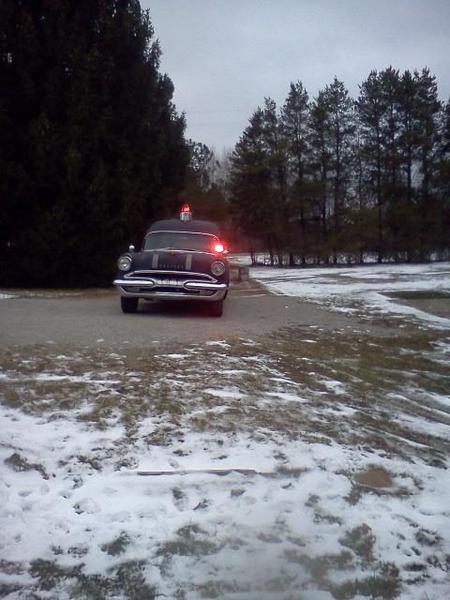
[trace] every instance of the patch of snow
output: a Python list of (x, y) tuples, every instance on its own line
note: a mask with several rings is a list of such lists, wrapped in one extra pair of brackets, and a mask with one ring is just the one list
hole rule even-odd
[(447, 395), (435, 393), (430, 393), (429, 391), (428, 396), (432, 401), (442, 405), (446, 407), (450, 408), (450, 395)]
[(208, 341), (204, 344), (207, 346), (215, 346), (220, 347), (226, 349), (230, 348), (230, 344), (224, 341), (216, 340), (218, 341)]
[(399, 414), (396, 418), (405, 426), (416, 432), (420, 432), (426, 435), (443, 439), (448, 441), (450, 438), (450, 424), (442, 423), (412, 416), (413, 415)]
[(404, 317), (411, 317), (436, 327), (445, 329), (450, 328), (450, 319), (433, 315), (413, 307), (402, 304), (400, 300), (385, 295), (400, 292), (411, 292), (448, 293), (450, 286), (450, 276), (449, 263), (438, 263), (431, 265), (387, 265), (359, 267), (299, 269), (261, 268), (252, 268), (252, 277), (266, 286), (272, 292), (276, 294), (303, 298), (308, 301), (318, 302), (340, 312), (356, 312), (355, 304), (364, 307), (365, 312), (376, 311), (381, 314), (398, 315)]
[(238, 400), (246, 397), (246, 394), (241, 392), (237, 389), (218, 389), (208, 388), (203, 391), (210, 395), (223, 399), (236, 399)]
[(237, 375), (241, 375), (246, 373), (247, 371), (243, 369), (224, 369), (220, 371), (221, 374), (229, 376)]
[(341, 382), (322, 378), (318, 381), (323, 385), (330, 391), (337, 395), (341, 395), (346, 393), (346, 389), (344, 384)]
[(302, 398), (296, 394), (285, 392), (268, 392), (264, 395), (267, 396), (272, 397), (288, 402), (307, 402), (306, 398)]

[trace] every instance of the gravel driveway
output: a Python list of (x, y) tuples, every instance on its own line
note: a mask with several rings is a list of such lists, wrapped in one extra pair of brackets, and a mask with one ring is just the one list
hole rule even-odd
[(316, 305), (295, 299), (270, 294), (255, 282), (243, 282), (233, 287), (225, 303), (224, 314), (221, 319), (209, 317), (203, 305), (140, 302), (139, 313), (127, 316), (120, 311), (118, 294), (114, 290), (7, 292), (13, 297), (0, 301), (0, 341), (3, 346), (36, 344), (50, 342), (74, 345), (93, 346), (100, 340), (110, 346), (129, 344), (135, 347), (146, 347), (152, 343), (192, 343), (241, 336), (253, 336), (272, 332), (286, 326), (311, 325), (332, 329), (355, 326), (354, 319), (325, 310)]

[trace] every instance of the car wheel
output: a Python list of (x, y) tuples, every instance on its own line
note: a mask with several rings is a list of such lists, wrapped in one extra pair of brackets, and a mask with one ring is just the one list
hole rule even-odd
[(210, 312), (211, 316), (216, 317), (221, 317), (223, 313), (223, 300), (218, 300), (220, 301), (211, 302), (210, 307)]
[(138, 305), (138, 298), (121, 297), (121, 307), (123, 312), (126, 313), (134, 313), (137, 311)]

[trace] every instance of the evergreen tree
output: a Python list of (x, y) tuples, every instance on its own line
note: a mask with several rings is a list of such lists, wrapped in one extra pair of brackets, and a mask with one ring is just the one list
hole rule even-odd
[(329, 146), (330, 162), (330, 176), (332, 204), (331, 211), (333, 215), (333, 237), (332, 246), (334, 263), (337, 263), (337, 251), (343, 246), (342, 228), (345, 217), (346, 200), (348, 199), (349, 191), (350, 164), (352, 159), (353, 141), (353, 135), (355, 131), (353, 108), (353, 101), (350, 97), (343, 83), (335, 77), (333, 83), (325, 88), (323, 96), (327, 108), (328, 118), (328, 125), (327, 134)]
[(382, 129), (385, 110), (383, 101), (381, 81), (377, 71), (372, 71), (367, 79), (360, 85), (360, 94), (358, 100), (358, 111), (360, 127), (361, 144), (360, 146), (362, 159), (365, 166), (365, 178), (368, 190), (376, 207), (377, 218), (376, 249), (379, 264), (383, 260), (385, 249), (384, 201), (383, 188), (383, 147), (384, 143)]
[(446, 198), (450, 200), (450, 98), (442, 109), (440, 115), (440, 130), (441, 132), (439, 148), (439, 168), (438, 189), (438, 193), (441, 198)]
[(255, 112), (234, 153), (232, 171), (233, 204), (247, 232), (264, 239), (264, 244), (271, 254), (278, 253), (280, 265), (283, 253), (288, 252), (291, 266), (299, 254), (303, 265), (312, 257), (328, 262), (331, 254), (335, 263), (340, 253), (357, 256), (362, 261), (365, 253), (376, 252), (378, 260), (429, 259), (436, 250), (441, 257), (448, 250), (450, 158), (450, 106), (439, 103), (436, 81), (428, 70), (401, 73), (390, 67), (382, 72), (372, 71), (362, 85), (357, 103), (351, 99), (343, 83), (336, 78), (310, 103), (301, 83), (291, 84), (289, 94), (279, 115), (273, 101), (267, 98), (263, 109)]
[[(114, 273), (116, 256), (133, 234), (141, 235), (151, 218), (164, 210), (164, 201), (182, 185), (189, 154), (184, 140), (184, 118), (178, 116), (172, 103), (173, 85), (168, 77), (159, 73), (160, 53), (148, 12), (142, 11), (138, 0), (81, 0), (75, 3), (68, 0), (18, 3), (8, 0), (1, 5), (0, 22), (1, 55), (0, 60), (2, 80), (8, 83), (0, 89), (1, 118), (0, 159), (2, 163), (1, 191), (7, 199), (7, 219), (1, 223), (0, 244), (15, 248), (10, 254), (8, 268), (1, 273), (2, 284), (28, 284), (76, 285), (108, 283)], [(5, 145), (12, 141), (13, 152)]]
[(271, 234), (272, 246), (277, 255), (279, 265), (283, 265), (283, 253), (286, 249), (285, 224), (289, 217), (287, 199), (288, 195), (287, 184), (287, 171), (286, 148), (276, 104), (271, 98), (266, 98), (263, 113), (263, 120), (262, 137), (264, 145), (268, 171), (270, 178), (270, 206), (272, 218)]
[(230, 191), (231, 208), (235, 225), (251, 239), (262, 239), (266, 248), (268, 248), (273, 262), (274, 242), (274, 236), (272, 182), (267, 144), (264, 138), (264, 122), (265, 118), (263, 109), (258, 108), (251, 117), (248, 125), (236, 146), (231, 158)]
[(434, 241), (434, 246), (439, 252), (438, 256), (449, 256), (450, 246), (450, 241), (448, 232), (450, 231), (450, 98), (441, 110), (441, 135), (439, 149), (439, 169), (437, 183), (437, 193), (441, 207), (441, 227), (439, 239)]
[(211, 186), (212, 180), (212, 175), (217, 165), (217, 160), (215, 157), (214, 151), (205, 144), (189, 140), (190, 160), (189, 166), (191, 171), (198, 180), (199, 187), (206, 190)]
[(367, 176), (367, 166), (365, 158), (366, 147), (357, 103), (353, 104), (353, 112), (354, 134), (353, 133), (351, 156), (348, 166), (353, 175), (350, 179), (349, 185), (350, 191), (350, 204), (345, 225), (345, 243), (344, 250), (349, 253), (349, 260), (354, 257), (360, 264), (364, 262), (365, 254), (372, 252), (377, 248), (377, 215), (374, 209), (374, 200), (373, 179)]
[(314, 213), (320, 221), (321, 227), (321, 237), (316, 246), (318, 256), (328, 263), (331, 249), (329, 237), (329, 225), (328, 220), (331, 213), (331, 189), (332, 149), (330, 143), (330, 117), (329, 108), (325, 91), (321, 90), (312, 103), (310, 111), (310, 123), (309, 134), (311, 181), (311, 193)]
[(223, 186), (219, 185), (216, 174), (220, 167), (214, 151), (205, 144), (189, 140), (190, 161), (187, 172), (185, 186), (174, 198), (174, 202), (170, 204), (174, 212), (182, 203), (187, 202), (191, 207), (196, 217), (200, 219), (208, 219), (216, 222), (220, 222), (222, 231), (228, 228), (228, 211)]
[(401, 126), (401, 130), (399, 138), (399, 146), (402, 165), (404, 169), (406, 177), (406, 200), (409, 207), (414, 201), (413, 173), (415, 162), (417, 158), (419, 132), (417, 125), (417, 79), (408, 70), (400, 77), (399, 88), (399, 114)]
[(410, 223), (412, 216), (404, 211), (403, 199), (405, 195), (401, 169), (402, 160), (400, 142), (402, 128), (401, 117), (401, 85), (399, 71), (390, 67), (379, 74), (381, 87), (382, 103), (384, 111), (382, 122), (383, 160), (383, 190), (385, 202), (385, 220), (387, 228), (386, 245), (386, 250), (389, 257), (393, 256), (396, 260), (400, 259), (404, 241), (405, 222)]
[(439, 120), (442, 108), (438, 95), (436, 79), (427, 69), (423, 69), (420, 74), (416, 72), (415, 77), (417, 84), (416, 124), (418, 141), (418, 154), (419, 170), (421, 177), (418, 196), (419, 243), (418, 254), (419, 258), (424, 259), (428, 258), (435, 246), (436, 240), (441, 236), (442, 216), (442, 206), (439, 200), (436, 186), (439, 167), (439, 149), (440, 143)]
[(306, 263), (307, 239), (307, 220), (310, 210), (309, 202), (310, 198), (307, 177), (309, 145), (308, 144), (309, 110), (309, 97), (301, 82), (290, 83), (290, 91), (281, 112), (281, 129), (286, 145), (286, 164), (289, 193), (289, 199), (288, 212), (291, 216), (290, 247), (290, 254), (289, 261), (291, 266), (295, 263), (294, 252), (299, 252), (302, 264)]

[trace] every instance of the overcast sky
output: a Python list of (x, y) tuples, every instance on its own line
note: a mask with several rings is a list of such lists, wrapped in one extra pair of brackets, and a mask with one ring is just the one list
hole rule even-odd
[(450, 94), (450, 0), (141, 0), (141, 6), (149, 8), (156, 36), (160, 41), (162, 51), (161, 70), (170, 76), (175, 86), (175, 101), (178, 111), (187, 113), (187, 136), (215, 148), (218, 153), (235, 145), (247, 124), (252, 112), (269, 96), (282, 105), (288, 93), (290, 82), (301, 80), (312, 98), (336, 76), (344, 82), (353, 97), (358, 96), (358, 86), (373, 69), (381, 70), (391, 65), (401, 70), (428, 67), (438, 80), (440, 97), (446, 100)]

